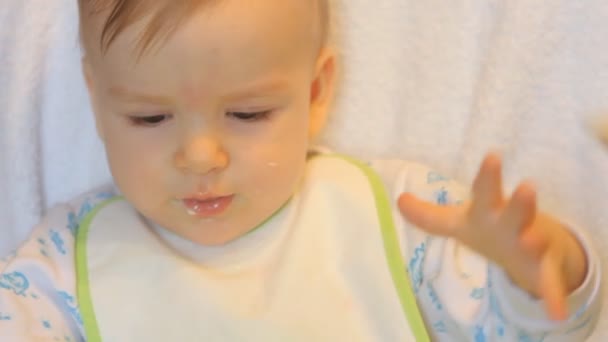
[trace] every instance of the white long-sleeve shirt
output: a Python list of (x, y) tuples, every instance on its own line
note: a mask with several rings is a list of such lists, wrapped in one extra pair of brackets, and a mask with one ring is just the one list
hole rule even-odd
[[(513, 285), (501, 270), (452, 240), (431, 236), (403, 221), (395, 205), (394, 214), (404, 258), (415, 294), (433, 340), (451, 341), (583, 341), (591, 332), (598, 318), (600, 307), (600, 272), (599, 261), (583, 233), (574, 230), (588, 254), (589, 271), (583, 285), (569, 296), (569, 303), (572, 315), (565, 323), (552, 322), (548, 319), (541, 303)], [(31, 236), (21, 248), (0, 261), (0, 341), (86, 341), (79, 305), (76, 298), (75, 235), (83, 218), (98, 204), (115, 195), (112, 187), (94, 191), (69, 203), (55, 207), (33, 231)], [(438, 204), (456, 204), (467, 195), (457, 184), (417, 164), (394, 160), (374, 162), (370, 164), (383, 180), (394, 204), (399, 195), (406, 191)], [(233, 254), (234, 245), (219, 247), (198, 246), (166, 232), (160, 232), (168, 244), (194, 260), (217, 257), (228, 251)], [(262, 234), (252, 234), (242, 238), (238, 245), (267, 243), (272, 237)]]

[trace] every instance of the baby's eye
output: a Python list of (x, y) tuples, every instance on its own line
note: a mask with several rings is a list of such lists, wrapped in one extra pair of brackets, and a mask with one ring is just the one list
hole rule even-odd
[(258, 121), (266, 119), (269, 117), (272, 111), (268, 110), (269, 111), (253, 112), (229, 112), (228, 111), (227, 116), (243, 121)]
[(173, 116), (164, 114), (163, 115), (141, 116), (132, 116), (129, 118), (132, 123), (137, 126), (145, 126), (152, 127), (157, 126), (170, 119)]

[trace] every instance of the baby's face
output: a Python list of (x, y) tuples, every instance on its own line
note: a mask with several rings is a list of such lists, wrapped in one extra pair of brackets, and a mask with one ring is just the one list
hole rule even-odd
[(311, 139), (322, 125), (333, 84), (333, 55), (319, 54), (318, 41), (311, 26), (317, 14), (310, 1), (292, 0), (219, 1), (217, 6), (202, 9), (179, 27), (169, 39), (138, 58), (133, 48), (145, 22), (135, 24), (118, 37), (105, 55), (94, 49), (88, 49), (84, 67), (93, 103), (99, 132), (105, 144), (110, 167), (116, 183), (127, 199), (145, 216), (163, 227), (199, 244), (222, 244), (238, 238), (258, 225), (280, 208), (294, 193), (302, 176)]

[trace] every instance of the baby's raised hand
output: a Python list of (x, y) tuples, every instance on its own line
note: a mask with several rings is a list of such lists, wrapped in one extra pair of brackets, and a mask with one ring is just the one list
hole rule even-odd
[(442, 206), (420, 200), (409, 194), (403, 194), (399, 200), (399, 206), (402, 213), (408, 221), (431, 234), (454, 238), (503, 268), (515, 284), (535, 296), (544, 300), (549, 316), (554, 319), (559, 320), (567, 318), (566, 296), (581, 285), (587, 272), (587, 260), (583, 249), (576, 238), (559, 222), (550, 216), (537, 211), (536, 193), (532, 185), (525, 182), (519, 185), (510, 198), (503, 196), (500, 158), (492, 153), (485, 158), (474, 183), (472, 191), (472, 199), (461, 206)]

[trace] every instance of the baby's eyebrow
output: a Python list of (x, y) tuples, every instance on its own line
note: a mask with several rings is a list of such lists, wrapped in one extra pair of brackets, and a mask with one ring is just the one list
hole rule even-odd
[(140, 93), (136, 91), (119, 86), (112, 86), (108, 88), (108, 92), (113, 96), (117, 97), (130, 102), (143, 102), (148, 103), (167, 104), (171, 103), (171, 99), (167, 96), (148, 94)]
[[(271, 80), (273, 81), (258, 82), (226, 94), (225, 98), (230, 100), (235, 99), (240, 99), (267, 94), (280, 91), (288, 88), (288, 83), (284, 80)], [(137, 91), (120, 86), (112, 86), (108, 88), (108, 92), (110, 95), (125, 101), (140, 103), (151, 103), (164, 105), (168, 105), (172, 103), (171, 97), (167, 96), (141, 93)]]
[(232, 98), (243, 98), (250, 97), (262, 94), (266, 94), (284, 90), (288, 88), (288, 83), (284, 80), (274, 80), (270, 81), (260, 82), (252, 84), (237, 90), (230, 93), (227, 97)]

